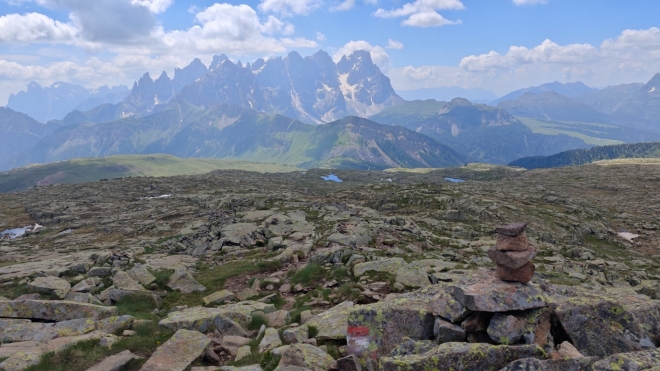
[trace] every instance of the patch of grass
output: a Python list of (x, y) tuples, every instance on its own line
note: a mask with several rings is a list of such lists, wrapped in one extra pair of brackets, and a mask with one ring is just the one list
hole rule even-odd
[(348, 300), (352, 301), (356, 301), (362, 297), (361, 292), (356, 283), (352, 282), (348, 282), (341, 285), (337, 288), (337, 294), (341, 296), (344, 301)]
[(319, 281), (325, 277), (327, 273), (323, 267), (319, 265), (313, 264), (305, 267), (297, 271), (291, 278), (291, 282), (295, 284), (310, 285), (315, 281)]
[(268, 326), (268, 322), (266, 317), (262, 315), (258, 314), (254, 314), (253, 313), (251, 322), (248, 327), (249, 330), (258, 330), (260, 329), (262, 325)]
[(290, 318), (290, 323), (296, 323), (300, 324), (301, 322), (301, 312), (312, 309), (312, 307), (306, 306), (303, 305), (290, 311), (289, 310)]
[(159, 238), (159, 239), (155, 241), (155, 244), (159, 245), (172, 239), (176, 239), (182, 237), (182, 235), (178, 234), (180, 235), (177, 235), (166, 237)]
[(238, 367), (251, 365), (258, 364), (260, 363), (263, 357), (261, 354), (257, 353), (252, 353), (252, 354), (238, 361), (234, 361), (229, 363), (228, 365)]
[(339, 282), (351, 278), (351, 273), (344, 267), (334, 268), (331, 274), (332, 274), (333, 278)]
[(198, 271), (194, 278), (208, 289), (202, 293), (196, 292), (191, 294), (183, 295), (175, 291), (169, 291), (167, 296), (163, 300), (163, 309), (167, 309), (181, 305), (198, 305), (202, 302), (202, 298), (210, 293), (224, 289), (224, 283), (228, 278), (243, 274), (252, 274), (258, 272), (259, 269), (255, 263), (248, 261), (232, 261), (219, 266), (209, 267), (203, 264), (199, 266)]
[(270, 352), (265, 353), (263, 357), (260, 362), (260, 365), (263, 371), (273, 371), (278, 365), (282, 356)]
[(154, 283), (158, 286), (158, 288), (162, 290), (167, 288), (167, 282), (174, 272), (173, 270), (149, 270), (152, 275), (156, 278), (153, 282)]
[(7, 287), (0, 288), (0, 296), (2, 296), (6, 297), (10, 299), (14, 299), (19, 296), (29, 293), (29, 291), (26, 284), (22, 284), (20, 285), (14, 285)]
[(124, 297), (116, 303), (119, 315), (130, 315), (137, 318), (144, 319), (153, 319), (152, 311), (157, 307), (153, 297), (142, 295), (129, 295)]
[(310, 326), (312, 325), (308, 326), (308, 337), (310, 338), (314, 338), (318, 335), (319, 331), (315, 326)]
[(282, 265), (280, 261), (278, 260), (264, 260), (257, 263), (257, 266), (260, 272), (272, 272), (281, 269)]

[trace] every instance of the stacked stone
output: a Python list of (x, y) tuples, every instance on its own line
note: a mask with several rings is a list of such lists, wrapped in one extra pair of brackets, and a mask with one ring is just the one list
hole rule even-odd
[(528, 237), (525, 232), (527, 225), (526, 223), (515, 223), (496, 228), (497, 236), (497, 240), (496, 245), (489, 249), (488, 255), (497, 265), (496, 272), (496, 276), (503, 281), (511, 281), (525, 283), (531, 281), (535, 268), (534, 264), (530, 261), (536, 256), (536, 251), (529, 243)]

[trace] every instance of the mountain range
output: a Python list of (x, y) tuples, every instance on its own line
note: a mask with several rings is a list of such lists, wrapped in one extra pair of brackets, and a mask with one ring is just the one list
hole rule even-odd
[[(162, 153), (184, 157), (232, 158), (253, 161), (265, 161), (304, 167), (322, 166), (367, 169), (449, 166), (469, 162), (508, 163), (522, 157), (545, 156), (568, 150), (589, 148), (596, 145), (659, 140), (660, 73), (647, 83), (614, 86), (601, 90), (591, 88), (581, 83), (554, 83), (517, 90), (500, 99), (496, 106), (474, 103), (460, 97), (449, 101), (425, 100), (404, 101), (394, 90), (389, 80), (373, 62), (368, 51), (356, 51), (335, 61), (323, 50), (306, 57), (292, 51), (285, 57), (259, 59), (252, 63), (233, 62), (223, 55), (215, 56), (207, 68), (198, 58), (183, 68), (176, 68), (172, 79), (164, 71), (155, 80), (146, 72), (129, 90), (125, 87), (87, 89), (72, 84), (56, 83), (46, 89), (32, 82), (26, 91), (10, 97), (11, 104), (41, 117), (62, 116), (65, 109), (75, 105), (61, 120), (51, 120), (43, 124), (8, 107), (0, 110), (0, 129), (11, 142), (0, 150), (0, 169), (36, 163), (51, 162), (80, 157)], [(447, 89), (447, 96), (460, 93), (491, 94), (484, 91)], [(420, 90), (414, 94), (443, 93), (439, 91)]]
[(123, 85), (110, 87), (104, 86), (97, 89), (88, 89), (82, 86), (63, 82), (56, 82), (48, 87), (41, 87), (37, 82), (30, 82), (25, 91), (21, 91), (16, 94), (11, 94), (8, 100), (7, 107), (15, 111), (24, 113), (41, 122), (45, 122), (55, 119), (61, 119), (74, 109), (85, 111), (102, 104), (112, 104), (120, 102), (128, 96), (129, 92), (128, 88)]

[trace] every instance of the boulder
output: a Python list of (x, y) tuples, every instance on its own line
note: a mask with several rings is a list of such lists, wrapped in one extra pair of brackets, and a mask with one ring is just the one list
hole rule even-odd
[(33, 300), (29, 301), (16, 301), (0, 302), (0, 317), (11, 318), (24, 318), (54, 321), (63, 321), (81, 318), (87, 318), (97, 320), (113, 316), (117, 314), (117, 308), (67, 301), (58, 301)]
[(551, 359), (547, 360), (542, 360), (534, 358), (525, 358), (517, 360), (504, 367), (499, 371), (592, 371), (591, 365), (599, 358), (593, 356), (592, 358), (588, 358), (560, 360), (555, 360)]
[(403, 266), (407, 264), (403, 259), (399, 258), (391, 258), (389, 259), (385, 259), (355, 264), (353, 270), (355, 277), (359, 277), (368, 271), (372, 271), (388, 273), (396, 275), (399, 269)]
[(82, 335), (96, 330), (96, 321), (89, 319), (76, 319), (53, 323), (30, 323), (14, 324), (5, 328), (2, 334), (2, 342), (5, 343), (29, 341), (38, 341), (45, 342), (60, 337), (73, 336)]
[(303, 367), (313, 371), (324, 371), (329, 370), (334, 360), (330, 355), (321, 349), (307, 344), (291, 344), (287, 350), (283, 352), (282, 357), (279, 363), (279, 366), (294, 366)]
[(559, 354), (562, 358), (574, 359), (575, 358), (581, 358), (585, 357), (570, 343), (571, 342), (565, 341), (560, 344), (559, 345), (557, 350)]
[(490, 321), (487, 332), (491, 340), (497, 344), (508, 345), (518, 343), (522, 336), (526, 323), (525, 319), (514, 315), (499, 313), (495, 313)]
[(496, 264), (504, 266), (511, 269), (517, 269), (523, 266), (532, 260), (536, 255), (536, 251), (532, 246), (528, 250), (518, 251), (500, 251), (494, 246), (487, 251), (487, 254), (491, 260), (495, 262)]
[(341, 340), (346, 339), (347, 333), (347, 326), (349, 314), (354, 307), (353, 302), (348, 301), (339, 304), (332, 308), (331, 308), (324, 312), (314, 316), (307, 320), (302, 322), (309, 326), (315, 327), (318, 331), (316, 339), (321, 341), (328, 340)]
[(90, 277), (79, 282), (75, 285), (72, 287), (70, 291), (75, 292), (80, 292), (84, 293), (89, 292), (95, 290), (100, 281), (98, 277)]
[(478, 277), (466, 285), (458, 285), (454, 286), (454, 297), (463, 305), (471, 311), (494, 312), (501, 312), (539, 308), (546, 306), (546, 301), (540, 290), (530, 284), (525, 284), (517, 282), (504, 282), (491, 275)]
[(118, 289), (127, 290), (145, 290), (143, 286), (141, 285), (135, 280), (129, 276), (127, 272), (121, 271), (117, 271), (113, 277), (113, 286)]
[(216, 308), (194, 307), (175, 312), (169, 313), (167, 317), (159, 322), (159, 325), (175, 331), (179, 329), (185, 329), (194, 330), (206, 333), (215, 329), (215, 320), (219, 317), (225, 317), (230, 319), (245, 328), (251, 323), (253, 313), (259, 311), (266, 313), (272, 313), (275, 309), (274, 305), (270, 304), (252, 301), (246, 301), (233, 304), (226, 305)]
[(278, 328), (282, 327), (286, 325), (290, 318), (289, 312), (285, 310), (279, 310), (265, 315), (269, 326), (273, 327)]
[(235, 336), (248, 337), (247, 333), (242, 326), (228, 317), (224, 316), (220, 316), (215, 318), (213, 322), (215, 329), (219, 331), (223, 336)]
[(431, 285), (431, 283), (425, 269), (415, 266), (412, 264), (405, 264), (398, 269), (396, 273), (396, 277), (395, 281), (400, 283), (405, 286), (417, 288)]
[(496, 270), (496, 277), (504, 281), (526, 283), (530, 282), (533, 276), (535, 270), (535, 266), (531, 261), (516, 269), (512, 269), (508, 267), (500, 265), (497, 265)]
[(129, 362), (134, 359), (138, 359), (142, 358), (134, 354), (129, 350), (124, 350), (124, 351), (108, 357), (99, 363), (87, 369), (86, 371), (121, 371), (125, 365)]
[(172, 289), (179, 291), (184, 294), (189, 294), (195, 292), (201, 292), (206, 291), (206, 288), (192, 277), (185, 268), (178, 268), (170, 277), (168, 281), (167, 286)]
[(135, 320), (133, 316), (127, 315), (123, 315), (119, 316), (115, 316), (104, 319), (97, 322), (96, 327), (97, 329), (105, 332), (111, 334), (131, 328)]
[(594, 363), (592, 367), (593, 371), (639, 371), (643, 370), (656, 371), (660, 366), (660, 349), (654, 349), (652, 350), (615, 354)]
[(453, 291), (453, 288), (440, 288), (432, 299), (430, 303), (433, 312), (441, 317), (453, 322), (459, 322), (466, 318), (471, 312), (469, 309), (456, 299), (450, 291)]
[(231, 244), (238, 245), (250, 246), (254, 244), (254, 236), (257, 230), (257, 226), (252, 223), (238, 223), (225, 225), (221, 228), (221, 237)]
[(529, 240), (526, 234), (524, 233), (514, 237), (498, 234), (496, 242), (495, 248), (501, 251), (527, 251), (530, 247)]
[(286, 329), (283, 331), (282, 338), (284, 343), (287, 344), (301, 343), (309, 337), (308, 326), (304, 325), (305, 326), (299, 326)]
[(433, 332), (435, 339), (438, 344), (449, 342), (458, 342), (465, 341), (467, 337), (466, 333), (460, 326), (447, 321), (440, 318), (436, 318)]
[(92, 277), (106, 277), (112, 275), (112, 268), (110, 267), (93, 267), (89, 270), (88, 275)]
[(204, 304), (208, 306), (209, 305), (218, 305), (223, 304), (228, 301), (234, 300), (237, 297), (231, 291), (227, 290), (221, 290), (207, 296), (203, 298)]
[(145, 265), (136, 262), (135, 266), (126, 272), (132, 279), (138, 282), (143, 285), (149, 285), (155, 281), (156, 277), (149, 271)]
[(380, 365), (380, 371), (412, 371), (445, 370), (477, 371), (492, 370), (498, 370), (517, 359), (531, 357), (543, 359), (546, 353), (540, 348), (532, 345), (512, 346), (494, 346), (486, 344), (452, 343), (444, 343), (431, 350), (421, 354), (413, 354), (404, 356), (386, 357), (381, 358)]
[(340, 358), (336, 360), (336, 370), (343, 371), (362, 371), (362, 368), (356, 356), (352, 355), (345, 356), (347, 357)]
[(66, 294), (70, 291), (71, 287), (70, 283), (67, 281), (58, 277), (50, 276), (44, 277), (37, 277), (31, 282), (27, 285), (29, 290), (42, 294), (50, 296), (53, 299), (61, 300), (65, 298)]
[(211, 341), (208, 337), (198, 331), (178, 330), (170, 339), (158, 348), (142, 367), (140, 371), (183, 371), (194, 361), (205, 353)]
[(234, 361), (238, 362), (239, 361), (244, 358), (251, 356), (252, 352), (250, 346), (246, 345), (239, 348), (238, 348)]
[(430, 340), (424, 340), (416, 341), (406, 337), (404, 337), (399, 345), (398, 345), (387, 355), (390, 357), (402, 356), (414, 354), (422, 354), (436, 348), (438, 344), (434, 341)]
[(264, 336), (260, 343), (258, 347), (260, 354), (265, 352), (276, 348), (283, 345), (278, 332), (275, 328), (267, 328), (264, 334)]
[(244, 301), (259, 295), (259, 292), (250, 288), (245, 288), (245, 289), (237, 293), (236, 296), (239, 300)]
[(349, 354), (353, 354), (364, 360), (370, 369), (376, 366), (379, 358), (385, 356), (401, 342), (405, 336), (413, 340), (431, 340), (433, 336), (433, 329), (435, 321), (435, 317), (432, 313), (428, 300), (405, 297), (387, 301), (356, 307), (349, 312), (347, 334), (347, 348)]
[(0, 364), (0, 370), (9, 371), (21, 371), (27, 368), (32, 365), (38, 364), (40, 361), (43, 353), (31, 352), (19, 352), (14, 354), (2, 362)]

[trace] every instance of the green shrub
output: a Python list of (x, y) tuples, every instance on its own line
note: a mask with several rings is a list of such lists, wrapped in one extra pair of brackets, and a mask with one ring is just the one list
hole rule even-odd
[(269, 352), (265, 353), (262, 359), (261, 360), (260, 365), (263, 371), (273, 371), (278, 365), (280, 361), (281, 357), (282, 356), (274, 354), (269, 351)]

